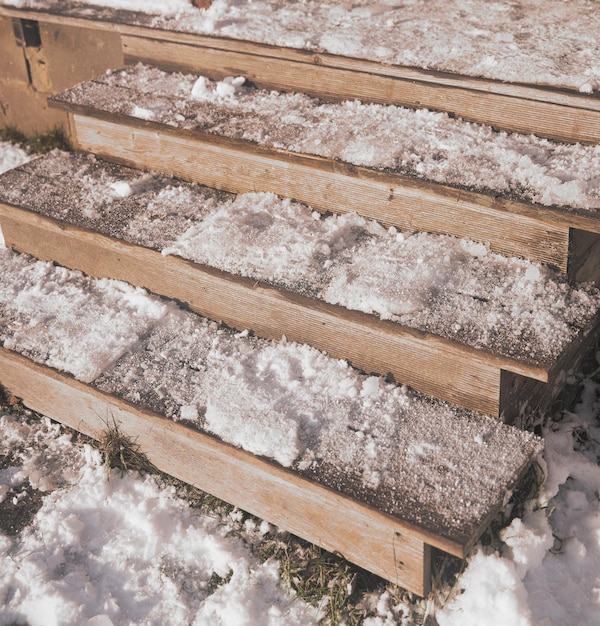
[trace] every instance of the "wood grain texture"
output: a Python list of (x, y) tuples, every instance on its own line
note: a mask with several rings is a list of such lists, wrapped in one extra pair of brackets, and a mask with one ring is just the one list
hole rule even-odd
[(426, 595), (430, 588), (430, 544), (462, 557), (463, 547), (431, 535), (342, 495), (202, 433), (125, 402), (48, 368), (36, 364), (0, 347), (0, 382), (29, 407), (95, 439), (114, 418), (123, 433), (135, 440), (149, 459), (161, 470), (241, 508), (328, 550), (339, 554), (362, 567), (419, 595)]
[(8, 18), (0, 17), (0, 39), (2, 52), (0, 55), (0, 75), (2, 82), (17, 82), (24, 86), (30, 84), (30, 77), (28, 71), (24, 49), (18, 45), (14, 34), (12, 21)]
[(69, 88), (78, 83), (92, 78), (103, 73), (108, 69), (116, 69), (122, 66), (123, 60), (120, 34), (86, 28), (64, 26), (60, 24), (40, 24), (40, 33), (44, 60), (47, 65), (48, 78), (51, 88), (47, 91), (54, 93)]
[(497, 416), (507, 411), (500, 404), (501, 371), (508, 370), (541, 381), (547, 380), (548, 366), (530, 365), (401, 326), (372, 316), (259, 284), (175, 257), (163, 257), (159, 252), (126, 243), (0, 203), (0, 222), (6, 245), (44, 260), (51, 260), (93, 276), (119, 279), (186, 303), (196, 312), (240, 330), (250, 328), (259, 336), (279, 340), (284, 334), (289, 340), (310, 344), (334, 357), (346, 359), (366, 373), (392, 374), (396, 380), (426, 394), (474, 410)]
[(593, 143), (600, 141), (600, 111), (595, 108), (599, 103), (592, 101), (590, 109), (580, 107), (584, 99), (564, 98), (562, 102), (531, 99), (531, 90), (518, 96), (511, 93), (498, 93), (488, 80), (485, 90), (479, 80), (435, 80), (435, 76), (408, 70), (403, 74), (400, 70), (394, 74), (380, 73), (380, 67), (375, 64), (333, 62), (329, 56), (315, 55), (301, 61), (213, 47), (208, 44), (193, 45), (164, 41), (157, 38), (146, 38), (123, 35), (122, 42), (126, 61), (130, 63), (144, 62), (167, 70), (199, 73), (218, 79), (231, 75), (242, 75), (261, 88), (303, 92), (323, 99), (334, 100), (358, 99), (364, 102), (401, 105), (413, 108), (426, 108), (453, 113), (467, 120), (486, 124), (501, 129), (572, 142)]
[[(565, 273), (567, 269), (569, 237), (569, 227), (551, 213), (533, 206), (368, 169), (349, 165), (320, 157), (301, 156), (207, 135), (186, 133), (131, 119), (111, 116), (111, 120), (73, 113), (74, 126), (80, 148), (135, 167), (165, 172), (219, 189), (237, 193), (269, 191), (302, 201), (322, 211), (357, 213), (403, 230), (448, 234), (486, 243), (496, 252), (509, 256), (521, 256), (550, 265)], [(55, 102), (54, 106), (68, 109), (73, 108)], [(600, 230), (600, 221), (595, 220), (595, 227)]]
[(65, 112), (48, 108), (47, 98), (52, 94), (37, 91), (29, 84), (19, 81), (7, 81), (0, 78), (0, 126), (12, 126), (17, 128), (22, 132), (32, 135), (38, 133), (44, 133), (56, 128), (65, 126), (67, 117)]

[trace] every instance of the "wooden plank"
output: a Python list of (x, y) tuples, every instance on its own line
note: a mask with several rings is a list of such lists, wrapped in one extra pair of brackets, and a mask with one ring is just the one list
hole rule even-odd
[(392, 374), (396, 380), (421, 392), (476, 411), (513, 418), (500, 403), (501, 372), (507, 370), (543, 381), (547, 380), (547, 368), (535, 366), (472, 348), (368, 315), (262, 285), (172, 256), (164, 257), (157, 251), (129, 244), (18, 208), (0, 204), (0, 222), (6, 245), (44, 260), (51, 260), (93, 276), (119, 279), (188, 304), (192, 310), (240, 330), (249, 328), (262, 337), (279, 339), (284, 335), (291, 340), (312, 345), (338, 358), (346, 359), (367, 373)]
[[(124, 57), (128, 63), (145, 62), (167, 70), (200, 73), (217, 80), (229, 75), (243, 75), (258, 87), (288, 91), (297, 91), (328, 100), (358, 99), (364, 102), (399, 105), (414, 108), (426, 108), (453, 113), (467, 120), (490, 125), (496, 128), (560, 140), (593, 143), (600, 141), (600, 110), (591, 110), (563, 103), (549, 102), (479, 89), (480, 85), (475, 81), (471, 84), (464, 80), (465, 86), (434, 81), (432, 76), (416, 78), (414, 72), (407, 72), (408, 76), (381, 74), (377, 66), (359, 69), (348, 63), (349, 69), (338, 63), (327, 64), (322, 56), (312, 56), (309, 63), (270, 56), (259, 55), (200, 45), (192, 45), (163, 41), (156, 38), (145, 38), (122, 35)], [(582, 101), (572, 98), (570, 102), (578, 104)]]
[(40, 47), (25, 47), (24, 52), (30, 73), (31, 85), (35, 91), (41, 92), (47, 94), (54, 93), (52, 87), (49, 76), (49, 67), (44, 50)]
[[(403, 230), (449, 234), (486, 243), (495, 251), (506, 256), (520, 256), (551, 265), (564, 273), (568, 268), (569, 226), (557, 220), (552, 212), (533, 206), (413, 179), (391, 173), (379, 172), (326, 159), (260, 148), (246, 142), (221, 139), (214, 136), (178, 131), (150, 123), (112, 115), (110, 120), (76, 113), (73, 117), (79, 148), (143, 169), (158, 170), (215, 188), (236, 193), (269, 191), (305, 202), (318, 210), (342, 213), (352, 211)], [(593, 223), (600, 231), (600, 220)], [(68, 107), (54, 101), (54, 106)]]
[(37, 91), (29, 84), (18, 81), (5, 81), (0, 78), (0, 125), (14, 126), (23, 132), (30, 134), (47, 132), (57, 127), (66, 127), (67, 116), (64, 112), (48, 107), (47, 99), (50, 94)]
[[(548, 373), (548, 383), (542, 383), (532, 378), (504, 370), (502, 374), (500, 389), (501, 405), (506, 413), (500, 417), (506, 417), (505, 422), (516, 425), (520, 428), (531, 430), (530, 418), (537, 419), (552, 410), (553, 405), (557, 400), (567, 378), (577, 367), (580, 361), (597, 340), (600, 333), (600, 313), (590, 327), (590, 331), (583, 336), (571, 343), (561, 356), (560, 360)], [(561, 410), (565, 407), (561, 404)]]
[(51, 86), (50, 92), (54, 93), (69, 88), (78, 83), (92, 78), (103, 73), (108, 69), (116, 69), (122, 66), (123, 60), (122, 48), (119, 34), (87, 28), (65, 26), (61, 24), (40, 24), (40, 32), (44, 59), (47, 65), (48, 80)]
[[(161, 30), (129, 23), (123, 17), (123, 12), (115, 13), (112, 20), (104, 14), (79, 15), (56, 9), (49, 11), (18, 9), (0, 6), (0, 15), (41, 20), (50, 24), (55, 23), (118, 33), (123, 36), (123, 51), (131, 60), (142, 59), (166, 66), (191, 71), (204, 71), (204, 55), (211, 71), (220, 71), (215, 66), (229, 67), (233, 73), (256, 74), (259, 67), (265, 69), (271, 83), (282, 89), (299, 89), (326, 97), (347, 98), (355, 97), (379, 103), (389, 89), (389, 98), (385, 102), (417, 107), (428, 107), (453, 113), (470, 120), (490, 124), (502, 129), (533, 133), (546, 137), (567, 141), (600, 142), (600, 98), (581, 94), (574, 90), (549, 86), (508, 83), (416, 68), (382, 64), (378, 62), (212, 36)], [(283, 69), (278, 76), (269, 67), (281, 67), (284, 61)], [(342, 70), (343, 79), (336, 78), (332, 70)], [(138, 14), (130, 14), (137, 19), (145, 17)]]
[(430, 544), (456, 555), (463, 556), (463, 547), (431, 536), (417, 528), (294, 474), (207, 435), (125, 402), (0, 347), (0, 383), (17, 396), (29, 407), (91, 437), (97, 438), (113, 418), (123, 433), (134, 439), (151, 461), (161, 470), (239, 507), (330, 551), (338, 553), (358, 565), (419, 595), (426, 595), (430, 588)]

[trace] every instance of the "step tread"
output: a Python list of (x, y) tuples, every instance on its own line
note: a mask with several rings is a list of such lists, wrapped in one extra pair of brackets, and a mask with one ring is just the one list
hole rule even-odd
[(394, 518), (248, 453), (221, 442), (215, 438), (101, 392), (66, 375), (0, 348), (0, 380), (30, 408), (90, 437), (99, 439), (109, 423), (119, 426), (121, 434), (136, 442), (158, 469), (278, 526), (327, 550), (342, 556), (368, 570), (420, 596), (427, 596), (431, 589), (432, 548), (421, 537), (427, 534)]
[[(289, 6), (257, 1), (249, 12), (234, 5), (215, 7), (206, 14), (190, 8), (178, 17), (120, 10), (63, 0), (29, 0), (26, 7), (16, 10), (10, 6), (1, 7), (8, 14), (44, 15), (106, 23), (115, 28), (140, 26), (149, 31), (157, 31), (163, 37), (192, 34), (198, 39), (211, 40), (230, 39), (230, 46), (245, 44), (251, 49), (269, 48), (292, 54), (297, 50), (325, 56), (342, 54), (357, 59), (371, 59), (385, 66), (403, 66), (409, 69), (421, 67), (450, 75), (487, 76), (501, 83), (537, 83), (575, 92), (596, 89), (593, 61), (598, 45), (596, 34), (598, 22), (597, 12), (591, 7), (580, 5), (568, 8), (568, 20), (564, 14), (565, 8), (562, 2), (547, 3), (542, 16), (535, 5), (522, 5), (510, 12), (501, 6), (491, 9), (485, 1), (471, 4), (469, 20), (459, 13), (461, 9), (441, 0), (424, 12), (422, 7), (353, 7), (349, 9), (336, 4), (314, 2), (298, 11), (290, 10)], [(563, 56), (552, 61), (575, 37), (579, 44), (567, 61)]]
[(599, 290), (586, 286), (572, 287), (554, 271), (524, 260), (503, 258), (478, 244), (446, 236), (420, 233), (413, 235), (387, 231), (374, 222), (353, 215), (316, 217), (308, 206), (267, 194), (231, 195), (157, 174), (149, 174), (91, 157), (55, 151), (0, 176), (0, 201), (140, 246), (151, 248), (275, 287), (352, 310), (358, 310), (424, 333), (429, 333), (503, 358), (506, 366), (536, 378), (536, 368), (551, 370), (571, 342), (590, 326), (600, 306)]
[(198, 131), (301, 155), (312, 155), (418, 179), (547, 207), (558, 207), (565, 213), (581, 214), (600, 222), (600, 189), (597, 183), (600, 154), (599, 147), (552, 143), (535, 137), (494, 132), (492, 128), (466, 122), (436, 112), (354, 102), (326, 103), (302, 94), (291, 94), (241, 87), (237, 93), (219, 96), (216, 90), (231, 91), (233, 86), (208, 81), (196, 98), (191, 95), (199, 76), (171, 73), (139, 64), (98, 78), (53, 97), (55, 101), (148, 120), (182, 130)]
[(282, 342), (277, 343), (237, 334), (128, 285), (109, 280), (99, 280), (7, 250), (0, 251), (1, 271), (0, 310), (2, 317), (1, 337), (3, 345), (49, 367), (59, 368), (102, 389), (250, 450), (255, 454), (273, 458), (282, 466), (388, 513), (441, 538), (441, 545), (469, 546), (476, 539), (541, 446), (538, 438), (484, 415), (469, 412), (385, 383), (382, 379), (361, 374), (310, 347)]
[[(577, 268), (585, 267), (583, 248), (574, 245), (574, 232), (585, 231), (600, 239), (600, 213), (595, 209), (549, 207), (420, 179), (390, 170), (359, 166), (336, 159), (260, 146), (244, 139), (232, 139), (203, 130), (182, 129), (154, 121), (142, 120), (131, 115), (136, 105), (126, 114), (110, 112), (104, 109), (119, 109), (120, 105), (108, 102), (110, 90), (101, 83), (92, 81), (53, 98), (50, 103), (69, 112), (72, 119), (72, 139), (79, 148), (140, 168), (161, 171), (231, 192), (270, 191), (306, 202), (318, 210), (341, 213), (354, 211), (399, 229), (448, 234), (485, 243), (495, 251), (508, 256), (520, 256), (551, 265), (576, 280), (600, 280), (594, 268), (589, 266), (590, 275), (579, 275)], [(571, 181), (564, 184), (563, 192), (570, 186), (589, 189), (591, 195), (598, 195), (596, 178), (578, 180), (574, 167)], [(95, 91), (107, 107), (72, 103), (64, 100), (80, 101), (78, 93), (86, 93), (88, 89)], [(567, 149), (594, 150), (588, 147), (545, 143), (554, 150)], [(188, 106), (190, 98), (162, 104), (166, 107)], [(460, 170), (460, 160), (465, 155), (456, 153), (456, 171)], [(131, 88), (119, 87), (119, 91), (131, 96)], [(296, 94), (289, 97), (303, 100), (304, 96)], [(478, 156), (487, 160), (484, 149)], [(349, 136), (353, 137), (354, 130), (348, 128)], [(249, 125), (256, 129), (262, 122)], [(528, 155), (525, 159), (536, 168)], [(600, 160), (600, 152), (596, 156), (591, 159)], [(559, 166), (560, 158), (552, 166)], [(113, 94), (115, 102), (120, 96)]]

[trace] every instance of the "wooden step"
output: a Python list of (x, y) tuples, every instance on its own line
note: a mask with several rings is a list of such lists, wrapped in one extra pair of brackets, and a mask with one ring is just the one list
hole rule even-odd
[[(269, 126), (269, 115), (236, 108), (228, 98), (199, 102), (189, 96), (195, 77), (166, 74), (139, 66), (83, 84), (52, 99), (51, 105), (69, 112), (72, 128), (72, 140), (79, 149), (96, 153), (135, 167), (162, 171), (229, 192), (270, 191), (305, 202), (321, 211), (344, 212), (353, 211), (404, 230), (449, 234), (482, 242), (505, 256), (519, 256), (548, 264), (566, 273), (573, 280), (600, 281), (599, 266), (593, 262), (600, 247), (600, 220), (595, 197), (591, 197), (592, 208), (549, 207), (522, 199), (512, 199), (482, 190), (475, 191), (421, 179), (387, 168), (376, 169), (341, 161), (342, 148), (328, 157), (296, 152), (287, 133), (298, 132), (318, 123), (316, 117), (322, 110), (317, 102), (299, 99), (310, 112), (294, 111), (295, 102), (254, 90), (244, 97), (246, 102), (263, 97), (273, 99), (272, 109), (289, 105), (290, 117), (298, 117), (288, 131), (284, 121)], [(157, 93), (160, 79), (177, 89), (178, 93)], [(350, 113), (341, 105), (329, 115), (346, 118)], [(457, 181), (461, 181), (462, 156), (458, 155), (455, 168)], [(477, 148), (482, 159), (492, 148), (486, 143)], [(253, 143), (262, 135), (278, 147)], [(505, 174), (510, 177), (513, 165), (506, 165)], [(155, 117), (156, 121), (133, 116), (137, 109), (137, 116)], [(515, 183), (512, 193), (518, 193), (519, 184)], [(581, 183), (594, 187), (592, 180)], [(277, 138), (269, 140), (269, 131)], [(196, 115), (205, 116), (194, 122)], [(575, 149), (566, 145), (561, 150)]]
[[(156, 467), (313, 542), (421, 595), (429, 591), (431, 546), (462, 557), (483, 532), (540, 449), (538, 438), (483, 415), (471, 413), (358, 373), (311, 348), (237, 335), (122, 283), (100, 281), (6, 250), (0, 250), (0, 337), (5, 347), (0, 349), (0, 383), (33, 409), (95, 438), (111, 423), (136, 440)], [(266, 446), (260, 435), (274, 442)]]
[[(97, 277), (117, 278), (188, 304), (192, 310), (237, 329), (249, 329), (263, 337), (308, 343), (367, 372), (393, 375), (394, 379), (431, 396), (512, 421), (523, 413), (525, 404), (531, 409), (546, 405), (558, 390), (557, 386), (599, 324), (597, 291), (570, 288), (555, 273), (522, 262), (506, 260), (478, 248), (472, 254), (456, 239), (430, 235), (418, 246), (426, 257), (428, 246), (442, 246), (439, 261), (429, 259), (431, 269), (410, 289), (423, 291), (422, 305), (430, 312), (403, 323), (325, 301), (315, 285), (332, 278), (317, 273), (318, 265), (307, 265), (309, 274), (297, 274), (306, 259), (298, 255), (287, 271), (297, 277), (286, 283), (285, 272), (274, 283), (256, 270), (234, 275), (221, 265), (214, 266), (181, 257), (186, 251), (181, 247), (175, 256), (163, 256), (184, 234), (220, 209), (229, 212), (234, 198), (191, 184), (122, 167), (88, 156), (56, 152), (6, 173), (0, 178), (0, 225), (7, 246)], [(536, 309), (546, 328), (555, 328), (549, 347), (542, 338), (515, 335), (526, 312), (509, 313), (515, 296), (508, 285), (553, 295), (550, 302)], [(356, 240), (382, 241), (374, 254), (384, 254), (384, 244), (392, 236), (360, 219), (354, 225)], [(364, 296), (368, 297), (369, 284), (382, 280), (375, 274), (369, 279), (369, 259), (356, 271), (350, 263), (364, 250), (359, 243), (350, 249), (350, 259), (338, 262), (342, 275), (358, 271), (367, 275)], [(253, 231), (246, 222), (246, 236), (257, 240), (269, 220), (277, 221), (287, 205), (273, 200), (270, 216), (264, 208)], [(441, 299), (434, 294), (444, 288), (439, 279), (454, 270), (447, 264), (459, 264), (466, 277)], [(417, 273), (419, 257), (405, 269), (400, 265), (390, 266), (389, 273)], [(505, 300), (485, 307), (494, 290), (506, 291)], [(278, 254), (267, 248), (246, 253), (261, 258)], [(308, 222), (314, 221), (308, 206), (295, 208)], [(243, 264), (243, 255), (232, 248), (227, 255)], [(335, 248), (335, 240), (318, 239), (327, 250)], [(491, 321), (499, 315), (509, 316), (502, 326)], [(528, 271), (538, 277), (538, 282), (521, 279)], [(450, 306), (448, 322), (437, 311)], [(418, 325), (440, 318), (439, 327)], [(570, 314), (561, 322), (559, 306)], [(249, 196), (248, 202), (260, 202), (260, 197)], [(483, 253), (490, 261), (481, 268)], [(285, 233), (281, 246), (291, 240)], [(319, 223), (336, 219), (322, 217)], [(325, 237), (314, 230), (313, 237)], [(126, 189), (121, 197), (115, 190)], [(389, 306), (402, 306), (401, 300)]]
[(427, 108), (453, 113), (465, 119), (516, 132), (531, 133), (557, 140), (596, 143), (600, 141), (600, 98), (571, 90), (541, 85), (502, 82), (410, 67), (403, 67), (307, 50), (301, 50), (221, 37), (179, 32), (173, 24), (170, 30), (151, 28), (152, 16), (122, 11), (60, 3), (47, 10), (34, 10), (0, 5), (0, 15), (38, 21), (43, 24), (58, 25), (120, 34), (124, 57), (131, 62), (143, 61), (166, 69), (201, 73), (216, 79), (238, 74), (245, 75), (259, 87), (305, 92), (324, 99), (357, 99), (368, 102)]

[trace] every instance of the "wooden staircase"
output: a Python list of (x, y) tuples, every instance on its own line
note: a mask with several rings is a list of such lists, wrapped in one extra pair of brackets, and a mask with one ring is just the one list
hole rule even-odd
[[(7, 247), (94, 277), (122, 280), (183, 304), (195, 313), (266, 339), (306, 343), (367, 373), (389, 377), (416, 390), (418, 401), (431, 408), (424, 420), (437, 425), (450, 459), (463, 444), (475, 463), (463, 468), (453, 465), (447, 484), (454, 484), (443, 504), (421, 503), (415, 486), (394, 492), (353, 490), (325, 467), (320, 472), (305, 472), (243, 450), (210, 432), (164, 416), (156, 407), (129, 397), (126, 388), (104, 387), (99, 380), (112, 377), (110, 368), (97, 380), (85, 382), (5, 348), (0, 349), (0, 382), (29, 406), (91, 436), (97, 435), (108, 412), (140, 444), (157, 467), (316, 543), (416, 593), (428, 594), (432, 547), (463, 557), (485, 530), (540, 448), (537, 439), (503, 422), (523, 423), (530, 412), (544, 412), (597, 330), (600, 309), (597, 291), (587, 283), (600, 283), (600, 223), (597, 210), (550, 207), (480, 189), (469, 189), (280, 147), (264, 145), (205, 128), (134, 113), (132, 101), (143, 111), (148, 94), (136, 89), (135, 66), (124, 69), (126, 88), (116, 87), (106, 75), (52, 97), (51, 106), (67, 114), (71, 140), (76, 149), (99, 157), (53, 154), (0, 176), (0, 226)], [(320, 294), (162, 252), (168, 246), (128, 237), (128, 225), (148, 217), (147, 208), (167, 187), (197, 192), (198, 183), (228, 194), (271, 192), (304, 202), (325, 215), (355, 213), (403, 231), (432, 233), (431, 238), (458, 237), (484, 244), (489, 252), (545, 264), (544, 280), (571, 301), (581, 297), (588, 308), (564, 322), (572, 330), (548, 353), (537, 351), (524, 340), (512, 347), (510, 333), (491, 344), (472, 342), (464, 335), (426, 328), (327, 301)], [(502, 84), (256, 44), (156, 30), (120, 19), (84, 18), (74, 8), (60, 14), (0, 8), (0, 15), (119, 33), (126, 61), (150, 63), (162, 70), (201, 73), (213, 79), (241, 73), (256, 86), (302, 92), (332, 101), (349, 99), (441, 109), (498, 127), (568, 141), (596, 143), (600, 140), (600, 105), (597, 98), (529, 86)], [(133, 193), (111, 199), (110, 216), (99, 202), (86, 214), (70, 181), (81, 171), (106, 185), (124, 182)], [(191, 119), (180, 96), (161, 96), (166, 110), (179, 110), (184, 121)], [(129, 351), (151, 355), (151, 335)], [(186, 227), (202, 220), (201, 201), (197, 212), (180, 218)], [(502, 274), (507, 284), (519, 280), (507, 261)], [(414, 468), (416, 485), (428, 478), (418, 463)], [(393, 435), (399, 443), (412, 435), (399, 426)], [(471, 510), (463, 504), (476, 496), (482, 500)], [(484, 302), (485, 296), (473, 292), (470, 302)], [(487, 439), (484, 453), (471, 442)], [(558, 318), (553, 310), (543, 310), (549, 320)], [(238, 124), (254, 123), (250, 114)], [(408, 470), (399, 463), (398, 476)], [(149, 355), (148, 368), (157, 367)]]

